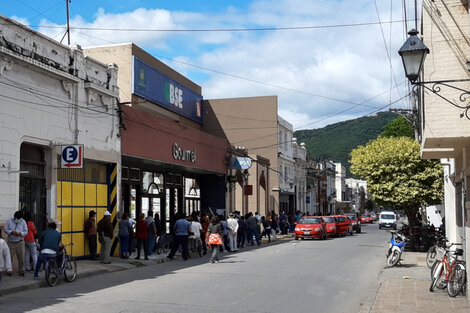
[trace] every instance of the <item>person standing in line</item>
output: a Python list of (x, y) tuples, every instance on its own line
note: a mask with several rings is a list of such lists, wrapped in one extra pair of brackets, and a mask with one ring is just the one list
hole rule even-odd
[[(2, 276), (3, 272), (11, 272), (12, 270), (11, 258), (10, 253), (8, 246), (6, 242), (2, 237), (2, 233), (0, 228), (0, 289), (1, 291), (1, 286)], [(1, 297), (1, 292), (0, 295)]]
[(145, 214), (141, 213), (139, 217), (140, 217), (136, 224), (136, 228), (137, 248), (137, 255), (134, 259), (138, 260), (140, 259), (140, 255), (141, 247), (141, 245), (144, 251), (144, 260), (148, 260), (147, 250), (146, 243), (148, 239), (148, 224), (145, 220)]
[[(190, 232), (189, 241), (192, 242), (193, 247), (197, 248), (200, 245), (202, 247), (201, 235), (202, 231), (202, 226), (198, 219), (199, 218), (195, 215), (191, 217), (190, 228)], [(201, 256), (202, 251), (198, 250), (199, 255), (201, 258), (202, 254)]]
[(264, 217), (266, 216), (262, 216), (261, 220), (262, 222), (263, 228), (263, 232), (268, 238), (268, 243), (272, 242), (271, 241), (271, 227), (270, 222)]
[(21, 211), (14, 212), (14, 217), (8, 220), (5, 225), (4, 228), (5, 233), (8, 235), (8, 246), (10, 250), (11, 262), (12, 264), (15, 256), (18, 263), (18, 268), (19, 276), (25, 277), (24, 270), (25, 272), (24, 264), (25, 252), (25, 248), (24, 237), (28, 234), (28, 230), (27, 225), (23, 218), (23, 215)]
[(279, 220), (275, 217), (271, 220), (270, 224), (271, 228), (271, 233), (273, 237), (273, 241), (277, 241), (277, 235), (279, 224), (278, 226), (277, 220)]
[(131, 255), (135, 250), (135, 248), (137, 244), (135, 233), (136, 220), (135, 221), (130, 215), (128, 219), (131, 227), (131, 231), (129, 235), (129, 254)]
[(246, 221), (244, 216), (240, 216), (238, 223), (237, 242), (237, 247), (240, 248), (244, 248), (246, 239), (247, 237), (247, 226)]
[(148, 214), (148, 215), (145, 220), (147, 222), (148, 226), (147, 233), (148, 231), (147, 240), (145, 246), (147, 256), (149, 256), (153, 254), (155, 244), (155, 240), (157, 233), (157, 231), (155, 221), (153, 217), (153, 211), (149, 209)]
[(237, 234), (239, 226), (238, 227), (238, 222), (236, 218), (234, 213), (230, 213), (228, 220), (227, 218), (228, 234), (228, 238), (230, 249), (230, 251), (235, 252), (239, 250), (237, 246)]
[(216, 214), (209, 225), (208, 230), (206, 236), (206, 241), (208, 244), (210, 248), (211, 246), (212, 252), (210, 262), (213, 263), (219, 263), (218, 254), (221, 245), (223, 244), (223, 240), (222, 239), (223, 233), (222, 228), (220, 224), (220, 219)]
[(207, 245), (205, 240), (208, 229), (210, 222), (210, 221), (207, 215), (202, 215), (201, 220), (202, 231), (201, 236), (203, 238), (202, 242), (203, 248), (203, 255), (206, 255), (207, 253)]
[(34, 267), (37, 261), (37, 257), (38, 257), (36, 240), (37, 238), (37, 231), (34, 223), (32, 220), (31, 213), (27, 211), (24, 214), (24, 218), (27, 223), (28, 233), (24, 238), (25, 244), (25, 270), (28, 271), (34, 270)]
[(166, 257), (172, 260), (180, 245), (182, 246), (182, 257), (184, 261), (187, 261), (189, 257), (188, 248), (189, 234), (190, 228), (190, 224), (182, 213), (177, 213), (177, 220), (175, 223), (174, 228), (175, 232), (175, 236), (172, 248), (170, 254)]
[(88, 245), (89, 249), (90, 257), (91, 260), (95, 260), (97, 259), (96, 255), (97, 249), (97, 234), (95, 216), (96, 218), (96, 212), (92, 210), (88, 214), (89, 216), (85, 223), (84, 227), (84, 231), (88, 241)]
[(130, 233), (132, 232), (132, 228), (129, 221), (128, 213), (124, 212), (120, 221), (119, 222), (118, 231), (119, 229), (120, 251), (120, 257), (125, 259), (129, 258), (130, 252), (129, 247), (129, 243)]
[(253, 236), (256, 241), (257, 245), (260, 246), (259, 234), (257, 231), (257, 227), (258, 227), (256, 218), (251, 211), (250, 213), (248, 213), (247, 225), (248, 237), (250, 241), (251, 246), (255, 245), (254, 244)]
[(56, 230), (57, 226), (54, 222), (48, 223), (48, 229), (41, 234), (39, 241), (41, 251), (39, 255), (35, 266), (34, 275), (34, 279), (38, 279), (38, 275), (41, 265), (44, 264), (47, 259), (56, 257), (59, 247), (61, 240), (61, 234)]
[(100, 254), (100, 262), (106, 264), (111, 264), (110, 256), (113, 234), (113, 229), (111, 221), (111, 214), (109, 211), (105, 211), (102, 219), (98, 222), (97, 226), (97, 230), (100, 240), (101, 245)]

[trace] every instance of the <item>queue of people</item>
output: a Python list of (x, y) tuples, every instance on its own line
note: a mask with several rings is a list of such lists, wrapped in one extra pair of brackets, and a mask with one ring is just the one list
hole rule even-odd
[[(167, 257), (172, 260), (180, 247), (183, 260), (189, 260), (189, 244), (195, 245), (202, 248), (202, 256), (211, 251), (210, 263), (217, 263), (221, 252), (237, 252), (248, 244), (260, 246), (262, 237), (267, 237), (268, 243), (277, 240), (277, 234), (286, 232), (289, 224), (289, 218), (282, 213), (279, 217), (272, 211), (268, 216), (261, 216), (257, 213), (249, 213), (243, 216), (238, 212), (231, 212), (226, 220), (223, 216), (209, 214), (203, 215), (195, 211), (190, 217), (179, 213), (175, 215), (174, 228), (170, 231), (173, 235), (171, 250)], [(90, 211), (84, 226), (84, 231), (87, 241), (91, 260), (98, 260), (97, 247), (97, 240), (101, 245), (99, 259), (101, 263), (107, 264), (111, 263), (110, 254), (113, 238), (119, 238), (120, 246), (120, 258), (128, 259), (135, 251), (136, 259), (140, 259), (142, 249), (145, 261), (156, 251), (156, 238), (162, 234), (159, 214), (149, 210), (146, 215), (141, 213), (137, 222), (124, 212), (114, 234), (111, 220), (111, 213), (106, 210), (97, 223), (96, 219), (97, 215), (95, 211)], [(3, 273), (7, 272), (11, 277), (13, 260), (18, 264), (18, 275), (24, 277), (24, 271), (34, 271), (34, 277), (38, 278), (38, 271), (47, 258), (57, 255), (62, 240), (55, 223), (49, 223), (46, 231), (39, 235), (29, 212), (17, 211), (11, 219), (5, 224), (4, 231), (8, 237), (8, 241), (2, 240), (0, 231), (0, 285)]]

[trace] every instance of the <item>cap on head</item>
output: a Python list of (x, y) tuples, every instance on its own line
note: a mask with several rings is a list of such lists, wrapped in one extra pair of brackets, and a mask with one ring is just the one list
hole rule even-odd
[(112, 215), (109, 211), (105, 211), (104, 214), (104, 216), (111, 216)]

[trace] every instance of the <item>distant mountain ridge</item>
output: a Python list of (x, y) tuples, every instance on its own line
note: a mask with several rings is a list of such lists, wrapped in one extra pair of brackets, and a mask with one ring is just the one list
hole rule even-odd
[(347, 176), (351, 176), (349, 169), (350, 152), (358, 146), (367, 144), (371, 140), (376, 139), (383, 131), (383, 127), (399, 116), (395, 113), (387, 112), (380, 112), (376, 114), (329, 125), (319, 129), (303, 130), (296, 131), (294, 135), (297, 139), (298, 143), (304, 142), (308, 153), (314, 160), (329, 160), (341, 163), (346, 167)]

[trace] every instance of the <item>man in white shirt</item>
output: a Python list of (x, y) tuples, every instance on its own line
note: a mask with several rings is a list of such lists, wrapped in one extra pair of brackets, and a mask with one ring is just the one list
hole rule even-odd
[(202, 255), (202, 248), (201, 233), (202, 229), (203, 229), (201, 224), (198, 220), (197, 216), (193, 216), (192, 218), (191, 216), (189, 242), (190, 252), (192, 252), (196, 250), (198, 251), (200, 258)]
[(227, 220), (228, 232), (228, 236), (230, 248), (232, 252), (238, 251), (237, 242), (238, 221), (235, 217), (234, 213), (230, 213), (228, 218)]

